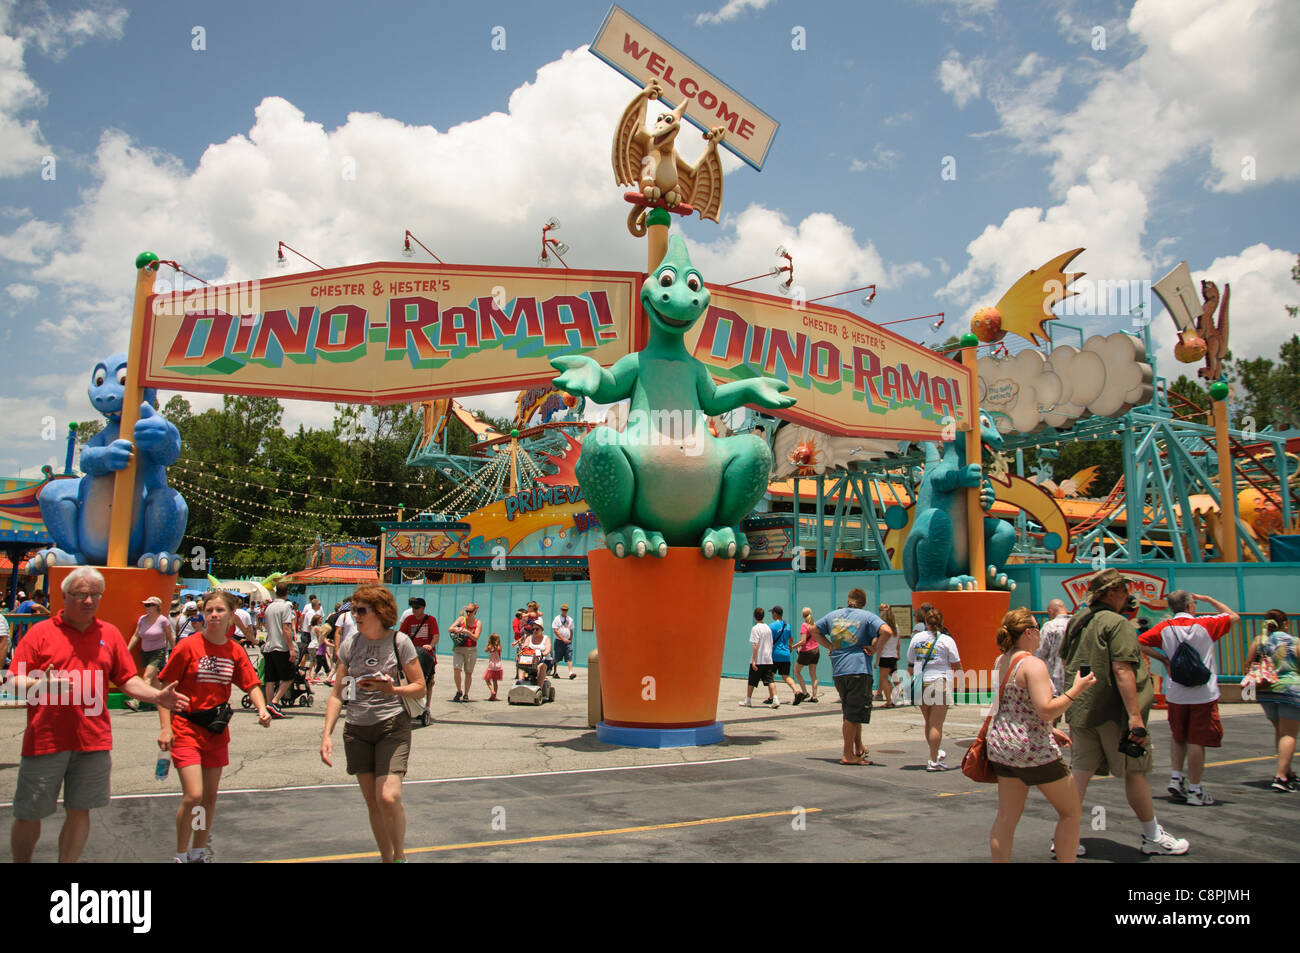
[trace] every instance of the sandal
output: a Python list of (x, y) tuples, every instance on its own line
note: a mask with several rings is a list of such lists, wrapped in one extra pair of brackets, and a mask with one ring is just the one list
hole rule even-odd
[(875, 763), (865, 756), (857, 760), (851, 761), (840, 760), (839, 764), (847, 766), (875, 766)]

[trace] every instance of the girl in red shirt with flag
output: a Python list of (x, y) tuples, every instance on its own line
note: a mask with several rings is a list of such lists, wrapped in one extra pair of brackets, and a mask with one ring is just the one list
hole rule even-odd
[(191, 702), (186, 710), (175, 713), (159, 708), (161, 728), (157, 743), (163, 752), (170, 750), (181, 780), (183, 799), (176, 816), (177, 852), (173, 860), (178, 863), (211, 863), (212, 851), (207, 846), (222, 770), (228, 763), (231, 682), (248, 692), (258, 712), (261, 727), (269, 727), (271, 718), (259, 680), (244, 649), (228, 637), (235, 617), (236, 601), (231, 593), (216, 591), (205, 594), (199, 606), (205, 622), (199, 638), (188, 638), (178, 644), (163, 671), (167, 683), (175, 681), (186, 687)]

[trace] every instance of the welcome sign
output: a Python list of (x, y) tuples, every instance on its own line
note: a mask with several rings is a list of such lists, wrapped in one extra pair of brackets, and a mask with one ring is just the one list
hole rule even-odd
[(143, 387), (372, 404), (407, 402), (548, 384), (556, 374), (549, 361), (560, 354), (585, 354), (607, 366), (634, 349), (634, 310), (641, 277), (636, 273), (490, 267), (383, 262), (150, 297), (144, 339)]
[(671, 109), (684, 100), (688, 103), (684, 117), (704, 131), (720, 126), (727, 131), (720, 144), (760, 171), (769, 152), (779, 124), (771, 117), (616, 5), (610, 10), (589, 49), (595, 55), (642, 87), (656, 81), (664, 92), (659, 101)]

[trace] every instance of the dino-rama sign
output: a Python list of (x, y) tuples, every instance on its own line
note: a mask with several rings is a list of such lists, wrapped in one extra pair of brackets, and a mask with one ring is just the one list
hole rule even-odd
[(683, 102), (687, 104), (684, 117), (705, 131), (721, 126), (727, 132), (721, 144), (755, 168), (761, 170), (779, 125), (776, 121), (617, 6), (612, 6), (590, 48), (591, 52), (642, 87), (654, 81), (663, 88), (662, 102), (670, 108)]
[(543, 384), (555, 376), (548, 359), (557, 354), (582, 353), (608, 365), (630, 351), (633, 344), (633, 309), (641, 277), (634, 273), (391, 263), (368, 264), (262, 280), (249, 285), (212, 287), (151, 297), (145, 333), (143, 385), (163, 388), (332, 401), (381, 404), (506, 390)]
[[(587, 355), (606, 367), (640, 346), (647, 332), (638, 297), (645, 275), (635, 272), (521, 269), (397, 262), (368, 264), (151, 296), (145, 325), (143, 387), (374, 404), (433, 399), (546, 385), (557, 375), (549, 360), (560, 355)], [(960, 430), (969, 418), (971, 375), (960, 365), (845, 311), (813, 304), (797, 310), (786, 298), (711, 285), (712, 304), (686, 335), (686, 344), (720, 384), (765, 374), (785, 380), (797, 405), (775, 414), (838, 435), (934, 439), (954, 420)]]

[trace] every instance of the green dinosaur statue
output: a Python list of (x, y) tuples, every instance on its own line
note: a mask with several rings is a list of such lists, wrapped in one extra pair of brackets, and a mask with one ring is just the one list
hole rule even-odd
[(673, 235), (663, 260), (643, 284), (639, 298), (649, 320), (650, 338), (644, 350), (623, 357), (607, 370), (586, 356), (560, 356), (551, 362), (561, 372), (554, 382), (559, 389), (606, 404), (630, 398), (627, 427), (621, 433), (605, 426), (592, 430), (584, 440), (576, 472), (583, 493), (605, 529), (606, 545), (617, 556), (665, 556), (669, 546), (700, 546), (705, 558), (745, 558), (750, 548), (738, 525), (767, 491), (773, 459), (766, 442), (753, 434), (716, 438), (708, 432), (707, 418), (750, 404), (779, 410), (795, 404), (794, 398), (781, 395), (789, 386), (781, 381), (760, 377), (715, 386), (706, 366), (687, 352), (683, 336), (708, 309), (710, 296), (680, 237)]

